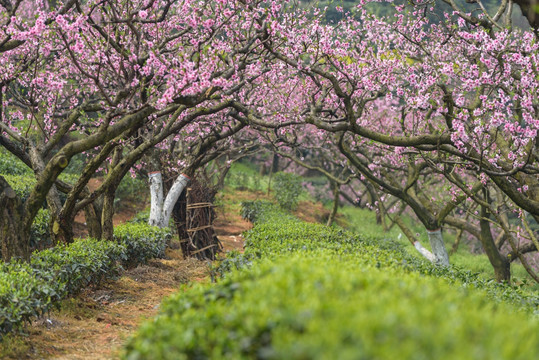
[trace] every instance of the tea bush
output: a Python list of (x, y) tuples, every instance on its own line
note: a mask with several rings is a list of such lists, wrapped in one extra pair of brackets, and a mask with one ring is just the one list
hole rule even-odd
[[(250, 263), (251, 258), (259, 258), (279, 256), (284, 256), (292, 252), (329, 251), (336, 254), (356, 254), (359, 263), (385, 267), (397, 268), (404, 272), (414, 272), (427, 276), (439, 277), (450, 283), (469, 288), (477, 288), (482, 289), (488, 293), (494, 301), (508, 301), (529, 312), (539, 312), (539, 294), (525, 292), (521, 287), (498, 283), (482, 278), (476, 273), (456, 267), (439, 267), (432, 264), (421, 257), (409, 254), (402, 245), (392, 240), (373, 237), (363, 236), (336, 228), (329, 227), (319, 224), (306, 223), (284, 213), (270, 203), (264, 202), (258, 202), (254, 228), (245, 233), (245, 251), (239, 257), (247, 257), (249, 261), (241, 260), (234, 260), (239, 264)], [(226, 262), (232, 261), (227, 258)]]
[(8, 264), (0, 262), (0, 340), (1, 334), (9, 332), (20, 327), (24, 322), (28, 322), (33, 318), (41, 315), (50, 309), (53, 302), (58, 300), (63, 292), (64, 284), (60, 282), (55, 282), (54, 275), (50, 271), (39, 273), (29, 264), (14, 262)]
[(76, 293), (86, 286), (98, 284), (105, 277), (112, 274), (119, 269), (118, 265), (120, 260), (126, 259), (126, 249), (124, 245), (111, 242), (103, 241), (92, 239), (80, 239), (69, 245), (59, 245), (53, 248), (34, 253), (31, 260), (31, 266), (40, 272), (52, 271), (54, 275), (55, 281), (65, 284), (65, 291), (64, 296), (71, 295)]
[(529, 314), (539, 306), (538, 298), (520, 293), (519, 289), (482, 280), (472, 273), (450, 268), (440, 268), (409, 254), (393, 242), (366, 238), (338, 229), (315, 224), (307, 224), (285, 215), (270, 203), (245, 203), (248, 214), (255, 214), (255, 227), (246, 234), (245, 253), (234, 253), (213, 270), (213, 275), (227, 274), (216, 284), (199, 284), (173, 295), (163, 303), (160, 314), (154, 321), (144, 324), (126, 347), (125, 359), (191, 359), (222, 358), (245, 359), (495, 359), (533, 359), (539, 346), (539, 321)]
[(295, 210), (297, 206), (299, 201), (299, 197), (302, 191), (302, 183), (301, 178), (297, 175), (290, 173), (283, 172), (279, 172), (274, 175), (273, 186), (274, 196), (277, 201), (282, 208), (288, 210)]
[(351, 254), (337, 256), (323, 251), (318, 253), (293, 253), (288, 256), (261, 260), (247, 270), (235, 271), (215, 286), (197, 285), (188, 291), (181, 291), (163, 302), (160, 316), (142, 326), (127, 347), (126, 359), (203, 359), (218, 358), (241, 359), (521, 359), (534, 358), (539, 347), (539, 323), (505, 304), (494, 304), (480, 291), (452, 287), (441, 279), (386, 269), (382, 270), (370, 265), (358, 266), (357, 257)]
[(124, 257), (125, 250), (123, 246), (115, 243), (99, 241), (91, 239), (79, 239), (73, 243), (34, 253), (29, 263), (23, 263), (16, 261), (8, 263), (0, 263), (0, 334), (8, 332), (18, 328), (25, 322), (29, 322), (31, 318), (41, 315), (47, 311), (63, 297), (76, 293), (86, 286), (97, 283), (102, 280), (104, 276), (118, 269), (119, 261)]
[(285, 213), (274, 204), (268, 201), (260, 200), (256, 200), (252, 201), (245, 201), (241, 203), (241, 217), (254, 223), (264, 223), (270, 221), (277, 221), (280, 219), (287, 221), (297, 221), (297, 219), (290, 215)]
[(20, 197), (23, 202), (28, 198), (33, 187), (35, 186), (36, 180), (32, 174), (28, 175), (2, 175), (14, 190), (18, 197)]
[(126, 250), (126, 259), (123, 263), (128, 266), (135, 266), (140, 263), (145, 264), (150, 258), (162, 258), (165, 254), (165, 249), (172, 236), (170, 229), (163, 229), (145, 224), (141, 223), (126, 223), (115, 227), (114, 234), (115, 241), (125, 246)]
[(127, 224), (116, 227), (117, 242), (110, 242), (91, 239), (78, 239), (71, 244), (58, 246), (42, 251), (34, 252), (29, 263), (14, 262), (6, 263), (0, 262), (0, 335), (19, 328), (26, 322), (48, 311), (64, 297), (75, 294), (87, 286), (99, 284), (104, 278), (117, 274), (123, 264), (131, 266), (146, 262), (151, 256), (162, 256), (167, 242), (170, 238), (170, 234), (167, 230), (149, 226), (144, 224)]
[(28, 175), (32, 176), (33, 172), (29, 167), (13, 155), (5, 150), (0, 149), (0, 175), (4, 176), (5, 175)]

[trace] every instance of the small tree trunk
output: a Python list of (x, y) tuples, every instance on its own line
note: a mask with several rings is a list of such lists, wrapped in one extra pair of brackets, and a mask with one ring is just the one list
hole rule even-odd
[(157, 226), (163, 228), (168, 227), (174, 206), (189, 181), (189, 177), (184, 174), (179, 175), (172, 186), (164, 200), (163, 199), (163, 184), (161, 172), (154, 172), (149, 174), (150, 180), (151, 202), (151, 206), (149, 224), (153, 226)]
[(164, 203), (163, 207), (162, 220), (160, 227), (164, 228), (169, 226), (169, 222), (171, 217), (174, 206), (179, 198), (181, 194), (187, 185), (189, 181), (189, 177), (184, 174), (180, 174), (173, 184), (166, 197)]
[(456, 239), (450, 251), (450, 255), (452, 255), (456, 253), (460, 244), (463, 232), (463, 230), (459, 228), (457, 231)]
[(481, 212), (481, 218), (480, 222), (481, 232), (480, 240), (490, 262), (493, 267), (495, 274), (495, 278), (497, 282), (509, 282), (511, 278), (510, 263), (505, 257), (501, 255), (494, 241), (490, 227), (490, 223), (487, 218), (488, 215), (486, 207), (482, 207)]
[(150, 188), (151, 196), (151, 205), (150, 212), (149, 225), (155, 226), (159, 226), (161, 222), (161, 218), (163, 206), (163, 200), (164, 196), (162, 176), (161, 172), (151, 172), (149, 175)]
[(114, 206), (114, 202), (116, 190), (117, 187), (111, 186), (104, 192), (103, 204), (103, 208), (101, 216), (102, 232), (102, 238), (109, 241), (113, 241), (113, 236), (114, 228), (113, 224)]
[(88, 231), (88, 236), (95, 239), (102, 239), (102, 233), (101, 220), (100, 222), (102, 212), (102, 208), (99, 199), (90, 204), (84, 208), (86, 223)]
[(331, 226), (333, 223), (337, 214), (339, 205), (339, 199), (340, 193), (339, 186), (337, 182), (331, 182), (331, 184), (333, 192), (334, 197), (332, 209), (327, 222), (326, 226)]
[(427, 232), (432, 251), (434, 255), (435, 259), (434, 264), (444, 266), (449, 266), (449, 258), (443, 240), (441, 229), (433, 230), (428, 230), (427, 228)]
[(0, 175), (0, 237), (2, 253), (2, 259), (6, 262), (10, 261), (12, 257), (18, 257), (27, 260), (29, 257), (29, 236), (24, 230), (23, 207), (21, 199), (17, 196), (15, 192), (3, 177)]

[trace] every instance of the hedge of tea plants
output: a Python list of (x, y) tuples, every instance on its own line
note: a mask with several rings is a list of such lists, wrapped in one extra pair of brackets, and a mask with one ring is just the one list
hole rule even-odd
[(117, 227), (116, 242), (99, 241), (92, 239), (77, 239), (74, 243), (67, 245), (60, 245), (50, 249), (36, 252), (32, 255), (30, 262), (26, 263), (15, 261), (8, 263), (0, 262), (0, 335), (20, 328), (24, 324), (48, 311), (64, 297), (75, 294), (85, 287), (97, 284), (105, 278), (113, 275), (120, 270), (122, 266), (133, 266), (145, 262), (151, 257), (162, 256), (167, 242), (171, 236), (170, 231), (140, 224), (125, 224)]
[(125, 223), (115, 227), (114, 232), (114, 237), (115, 241), (125, 246), (125, 256), (124, 265), (129, 267), (141, 264), (145, 264), (149, 259), (156, 258), (162, 258), (165, 254), (165, 249), (171, 238), (172, 234), (169, 229), (150, 226), (146, 223)]
[(255, 220), (255, 227), (247, 233), (245, 251), (224, 262), (218, 269), (230, 271), (215, 284), (197, 284), (170, 297), (162, 305), (161, 313), (154, 321), (144, 324), (128, 344), (125, 355), (126, 359), (208, 359), (219, 358), (242, 359), (526, 359), (535, 357), (539, 348), (539, 321), (532, 313), (537, 307), (537, 300), (509, 287), (501, 288), (479, 280), (471, 274), (452, 269), (442, 270), (413, 257), (389, 241), (383, 244), (334, 228), (301, 222), (279, 211), (273, 204), (246, 204), (243, 212)]

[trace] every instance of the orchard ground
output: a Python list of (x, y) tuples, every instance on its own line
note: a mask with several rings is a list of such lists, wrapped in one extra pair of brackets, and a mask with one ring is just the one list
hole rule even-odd
[[(60, 310), (55, 310), (25, 328), (25, 334), (11, 334), (6, 336), (1, 346), (0, 357), (8, 359), (114, 359), (119, 357), (122, 347), (130, 335), (134, 333), (141, 322), (156, 315), (163, 298), (177, 291), (182, 284), (210, 281), (208, 263), (192, 259), (183, 259), (177, 241), (173, 241), (167, 250), (165, 259), (153, 259), (146, 264), (126, 271), (117, 279), (110, 279), (97, 288), (87, 289), (77, 296), (63, 301)], [(241, 234), (252, 227), (251, 223), (241, 218), (239, 210), (241, 201), (269, 198), (264, 191), (225, 191), (219, 200), (221, 204), (217, 209), (216, 231), (225, 251), (243, 250), (243, 239)], [(328, 216), (329, 211), (319, 203), (304, 201), (299, 206), (295, 215), (306, 221), (319, 222)], [(115, 225), (127, 221), (136, 213), (144, 208), (147, 204), (132, 202), (115, 215)], [(83, 229), (84, 215), (78, 215), (76, 229)]]

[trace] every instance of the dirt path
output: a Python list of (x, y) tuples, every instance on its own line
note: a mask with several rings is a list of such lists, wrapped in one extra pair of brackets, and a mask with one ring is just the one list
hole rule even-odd
[(28, 328), (29, 336), (18, 336), (20, 349), (7, 358), (21, 359), (114, 359), (119, 357), (122, 346), (129, 335), (133, 333), (142, 321), (155, 315), (163, 298), (177, 291), (180, 285), (198, 281), (207, 281), (208, 268), (206, 263), (192, 259), (182, 260), (180, 251), (167, 249), (167, 259), (153, 259), (148, 264), (126, 271), (118, 280), (110, 280), (95, 289), (87, 289), (77, 296), (62, 302), (60, 311), (53, 311), (42, 319), (37, 320)]
[[(118, 278), (109, 280), (94, 289), (87, 289), (77, 296), (62, 302), (60, 310), (55, 310), (43, 318), (36, 321), (26, 329), (27, 335), (9, 336), (1, 346), (8, 347), (6, 359), (117, 359), (121, 355), (122, 348), (129, 336), (135, 332), (141, 322), (156, 315), (163, 298), (177, 291), (181, 285), (194, 282), (209, 281), (208, 263), (192, 259), (183, 259), (178, 244), (174, 243), (166, 252), (166, 259), (154, 259), (147, 264), (127, 271)], [(243, 240), (241, 233), (250, 228), (251, 224), (240, 217), (237, 205), (227, 205), (218, 212), (218, 217), (215, 223), (215, 229), (226, 251), (243, 249)], [(118, 215), (118, 223), (125, 221), (131, 214), (123, 214)]]
[[(109, 280), (94, 289), (87, 289), (77, 296), (62, 302), (60, 310), (55, 310), (28, 326), (26, 335), (9, 335), (0, 345), (6, 348), (0, 352), (0, 358), (12, 359), (116, 359), (120, 356), (124, 343), (143, 321), (156, 315), (163, 298), (177, 291), (181, 285), (196, 282), (209, 281), (208, 263), (190, 259), (183, 259), (178, 244), (174, 242), (166, 253), (166, 259), (154, 259), (147, 264), (127, 271), (118, 278)], [(225, 251), (243, 251), (243, 238), (241, 233), (251, 228), (253, 224), (241, 219), (239, 201), (268, 198), (262, 194), (243, 192), (237, 192), (223, 196), (222, 201), (225, 205), (217, 209), (217, 217), (214, 226)], [(295, 214), (308, 221), (316, 221), (327, 212), (321, 205), (317, 207), (312, 204), (300, 204), (299, 211)], [(134, 214), (136, 209), (131, 209), (128, 213), (124, 211), (117, 216), (115, 223), (120, 223), (128, 219)]]

